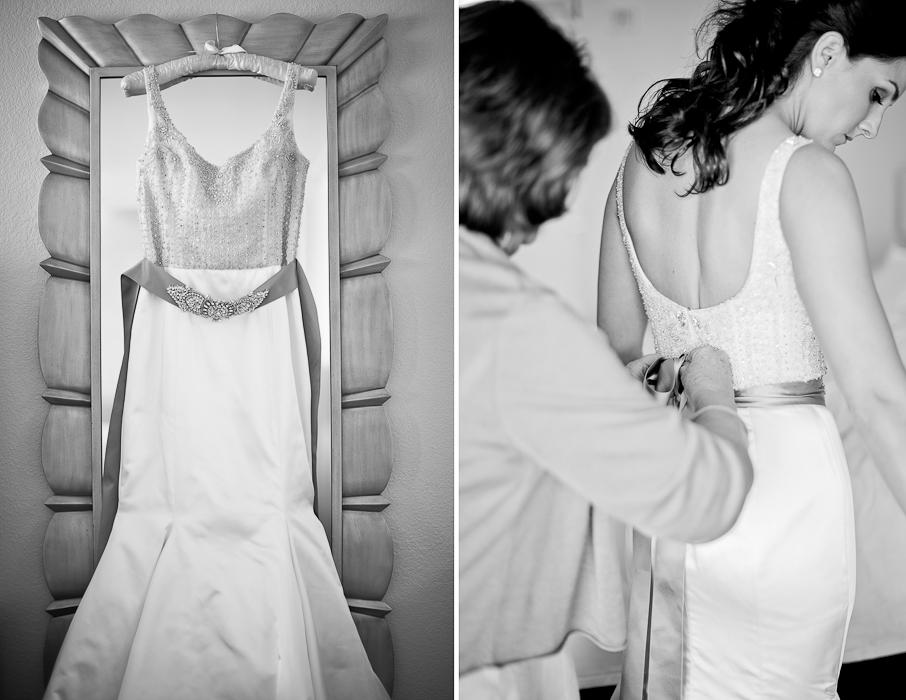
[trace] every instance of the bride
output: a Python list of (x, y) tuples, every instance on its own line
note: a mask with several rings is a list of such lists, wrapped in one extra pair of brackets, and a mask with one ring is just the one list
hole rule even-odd
[(658, 353), (675, 357), (704, 342), (724, 349), (731, 359), (739, 413), (746, 424), (756, 479), (738, 522), (728, 534), (709, 544), (687, 545), (636, 538), (630, 606), (631, 629), (621, 685), (622, 699), (834, 698), (854, 591), (855, 569), (852, 503), (846, 464), (835, 424), (824, 405), (822, 378), (829, 364), (896, 499), (906, 510), (906, 376), (872, 283), (859, 205), (850, 173), (833, 151), (859, 136), (875, 137), (885, 112), (906, 88), (906, 43), (902, 42), (906, 3), (882, 0), (724, 0), (702, 26), (698, 37), (713, 31), (711, 45), (690, 79), (665, 80), (630, 129), (633, 139), (608, 198), (602, 235), (598, 319), (624, 363), (640, 355), (647, 321)]

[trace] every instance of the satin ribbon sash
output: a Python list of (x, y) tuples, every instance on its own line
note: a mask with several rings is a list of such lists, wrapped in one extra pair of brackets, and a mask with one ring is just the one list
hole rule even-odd
[(813, 380), (781, 383), (751, 387), (735, 391), (735, 402), (738, 407), (762, 407), (800, 405), (825, 405), (825, 393), (823, 381), (819, 379)]
[[(144, 259), (121, 275), (121, 285), (124, 337), (124, 352), (112, 408), (102, 476), (101, 511), (98, 544), (100, 554), (103, 550), (109, 538), (118, 504), (118, 487), (121, 462), (121, 445), (123, 410), (127, 381), (132, 329), (140, 288), (186, 313), (192, 312), (181, 308), (168, 289), (175, 287), (191, 289), (161, 266)], [(317, 473), (316, 464), (320, 378), (321, 339), (314, 296), (300, 264), (295, 260), (281, 268), (270, 278), (243, 297), (243, 299), (261, 294), (263, 298), (254, 308), (240, 313), (251, 313), (298, 290), (308, 357), (308, 365), (311, 388), (311, 467), (315, 498), (314, 506), (317, 511)], [(232, 322), (237, 314), (233, 314), (223, 322)]]
[[(684, 626), (685, 620), (685, 566), (686, 544), (664, 538), (650, 538), (634, 530), (633, 537), (632, 580), (630, 595), (630, 617), (628, 635), (628, 647), (632, 654), (625, 659), (621, 688), (623, 700), (681, 700), (683, 695), (685, 648)], [(737, 406), (741, 408), (805, 405), (825, 405), (823, 381), (817, 380), (783, 383), (753, 387), (735, 392)], [(659, 362), (644, 379), (650, 393), (661, 396), (668, 405), (679, 407), (684, 403), (681, 388), (676, 380), (668, 392), (656, 392), (653, 388)], [(680, 361), (675, 364), (674, 377), (678, 376)]]
[(678, 700), (682, 697), (684, 661), (684, 627), (685, 543), (662, 538), (650, 538), (634, 530), (633, 536), (632, 578), (628, 635), (628, 648), (631, 655), (625, 659), (621, 685), (621, 700)]
[[(238, 300), (232, 301), (216, 300), (201, 294), (172, 275), (163, 267), (144, 259), (139, 263), (122, 274), (122, 278), (127, 278), (157, 297), (178, 308), (214, 320), (224, 320), (243, 313), (249, 313), (287, 295), (299, 287), (299, 277), (305, 278), (300, 266), (297, 274), (298, 261), (282, 266), (279, 271)], [(240, 308), (232, 313), (220, 316), (202, 312), (193, 308), (186, 308), (185, 302), (181, 303), (182, 294), (174, 294), (174, 290), (184, 290), (216, 305), (238, 305), (245, 299), (254, 300), (248, 304), (253, 308)]]
[[(822, 378), (806, 381), (787, 382), (749, 387), (735, 391), (735, 402), (738, 407), (760, 407), (802, 405), (825, 405), (825, 390)], [(682, 409), (685, 405), (685, 395), (679, 380), (679, 371), (685, 358), (684, 354), (676, 358), (662, 358), (652, 363), (648, 368), (643, 379), (643, 384), (652, 396), (659, 399), (664, 404)], [(673, 384), (665, 391), (656, 390), (657, 375), (664, 362), (673, 362)]]
[[(685, 354), (675, 358), (659, 358), (648, 367), (643, 378), (643, 385), (650, 394), (665, 405), (681, 409), (685, 406), (685, 397), (679, 379), (679, 371), (685, 359)], [(658, 375), (663, 364), (669, 362), (673, 364), (672, 384), (665, 390), (657, 390)]]

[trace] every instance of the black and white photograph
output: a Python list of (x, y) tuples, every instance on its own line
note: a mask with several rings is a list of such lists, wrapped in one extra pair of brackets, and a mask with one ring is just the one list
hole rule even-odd
[(898, 697), (906, 667), (906, 107), (906, 3), (896, 0), (215, 0), (0, 0), (0, 144), (9, 166), (0, 209), (0, 700), (874, 700)]
[(58, 0), (1, 5), (3, 142), (10, 175), (3, 189), (0, 409), (0, 697), (10, 700), (245, 700), (414, 700), (454, 698), (454, 230), (454, 6), (446, 0), (271, 2), (144, 0), (97, 2)]
[(906, 4), (881, 0), (538, 0), (459, 3), (459, 686), (462, 699), (523, 698), (654, 700), (851, 700), (896, 697), (906, 662), (906, 381), (901, 351), (906, 353), (906, 111), (896, 103), (906, 88)]

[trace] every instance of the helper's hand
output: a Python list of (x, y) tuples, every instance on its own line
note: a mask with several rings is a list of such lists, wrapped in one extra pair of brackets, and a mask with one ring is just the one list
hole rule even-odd
[(687, 353), (680, 371), (680, 376), (687, 402), (692, 410), (697, 410), (707, 405), (734, 406), (733, 378), (729, 359), (725, 352), (712, 346), (703, 345)]
[[(627, 369), (634, 378), (639, 381), (643, 381), (650, 368), (656, 363), (662, 359), (660, 355), (654, 354), (649, 354), (632, 361), (626, 365)], [(660, 392), (665, 392), (670, 390), (674, 382), (674, 362), (667, 360), (662, 362), (653, 376), (656, 376), (656, 382), (654, 388)]]

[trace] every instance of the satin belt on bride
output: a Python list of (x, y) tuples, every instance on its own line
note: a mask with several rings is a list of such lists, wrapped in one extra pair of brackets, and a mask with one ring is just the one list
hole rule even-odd
[[(640, 700), (681, 700), (682, 694), (685, 563), (686, 543), (661, 538), (653, 539), (633, 531), (633, 568), (635, 572), (650, 571), (647, 606), (647, 637), (645, 645), (645, 659)], [(796, 405), (825, 405), (823, 380), (817, 379), (809, 381), (782, 383), (754, 387), (735, 391), (738, 408), (753, 408)], [(639, 591), (632, 590), (633, 604), (645, 603), (637, 598)], [(657, 639), (657, 643), (652, 646), (651, 639)]]
[(815, 405), (825, 405), (825, 393), (823, 381), (819, 378), (814, 380), (782, 383), (752, 387), (735, 391), (735, 403), (739, 408), (749, 407), (765, 407), (802, 404)]

